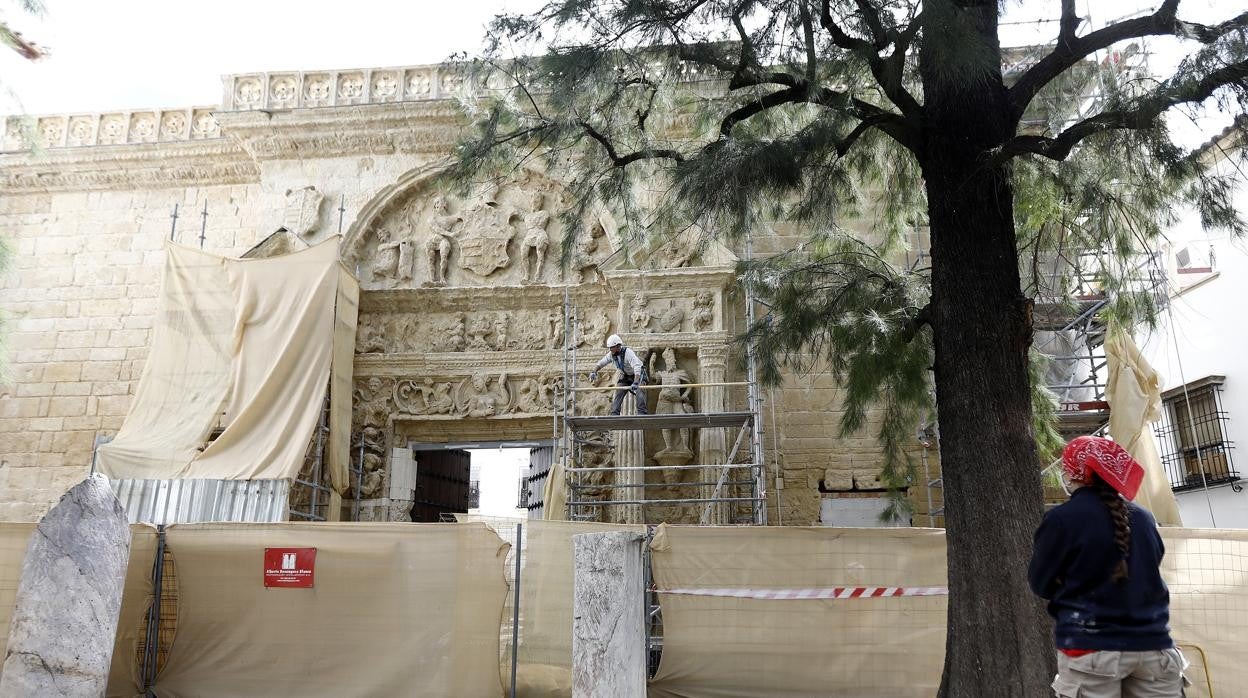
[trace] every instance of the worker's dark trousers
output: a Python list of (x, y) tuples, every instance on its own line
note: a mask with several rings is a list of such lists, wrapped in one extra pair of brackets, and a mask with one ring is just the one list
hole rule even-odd
[[(616, 392), (610, 410), (610, 415), (619, 415), (624, 398), (629, 393), (634, 380), (634, 376), (623, 374), (618, 378), (616, 386), (620, 388)], [(649, 414), (644, 390), (639, 389), (635, 391), (636, 409), (636, 414), (643, 415)], [(640, 384), (644, 386), (644, 376)]]

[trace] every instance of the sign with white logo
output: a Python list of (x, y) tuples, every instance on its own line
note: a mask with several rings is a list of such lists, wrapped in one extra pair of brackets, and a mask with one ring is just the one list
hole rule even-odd
[(263, 578), (265, 587), (280, 588), (313, 588), (316, 548), (266, 548), (264, 554)]

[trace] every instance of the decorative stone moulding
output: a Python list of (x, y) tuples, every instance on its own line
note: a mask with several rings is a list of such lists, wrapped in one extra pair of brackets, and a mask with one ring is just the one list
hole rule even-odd
[(222, 137), (211, 106), (187, 109), (147, 110), (86, 114), (17, 117), (8, 117), (3, 124), (3, 137), (0, 141), (0, 152), (20, 152), (32, 148), (51, 148), (154, 143), (214, 139)]
[[(435, 100), (451, 98), (464, 87), (467, 77), (466, 69), (451, 65), (417, 66), (289, 73), (251, 73), (224, 76), (223, 107), (224, 111), (247, 111), (261, 109), (286, 109)], [(499, 88), (503, 86), (491, 83), (490, 88)]]

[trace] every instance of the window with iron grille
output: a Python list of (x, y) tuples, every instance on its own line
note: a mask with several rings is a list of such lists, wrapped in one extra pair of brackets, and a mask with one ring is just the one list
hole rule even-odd
[(1164, 413), (1156, 428), (1156, 432), (1162, 451), (1162, 461), (1173, 489), (1179, 491), (1239, 481), (1232, 459), (1233, 444), (1228, 437), (1228, 415), (1222, 406), (1221, 391), (1225, 376), (1209, 376), (1163, 393)]

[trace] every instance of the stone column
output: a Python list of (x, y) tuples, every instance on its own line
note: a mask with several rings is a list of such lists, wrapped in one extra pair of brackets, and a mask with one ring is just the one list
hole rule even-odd
[[(726, 381), (726, 361), (728, 350), (726, 345), (699, 346), (698, 353), (699, 374), (696, 379), (696, 383), (721, 383)], [(727, 455), (727, 437), (723, 428), (702, 428), (698, 434), (699, 463), (713, 466), (722, 464)], [(698, 413), (722, 412), (726, 410), (727, 387), (703, 387), (695, 390), (695, 403)], [(718, 504), (712, 511), (711, 524), (725, 524), (727, 507)], [(717, 481), (721, 471), (720, 467), (709, 467), (701, 472), (702, 481), (713, 483)], [(703, 498), (710, 498), (714, 491), (714, 484), (703, 486)], [(697, 507), (696, 513), (699, 518), (706, 505), (702, 504)]]
[(128, 563), (131, 538), (127, 518), (103, 475), (93, 475), (71, 489), (41, 520), (28, 547), (17, 592), (0, 686), (0, 697), (21, 698), (29, 696), (101, 696), (105, 693)]
[[(634, 430), (613, 431), (614, 457), (616, 467), (636, 467), (645, 465), (644, 438), (646, 432)], [(630, 504), (609, 507), (616, 510), (616, 515), (604, 517), (607, 522), (613, 520), (627, 524), (642, 524), (641, 505)], [(645, 499), (645, 488), (625, 486), (611, 488), (611, 497), (613, 501), (640, 501)], [(615, 484), (635, 485), (645, 482), (645, 471), (615, 471)], [(630, 394), (625, 399), (621, 408), (621, 416), (636, 415), (636, 399)]]
[(646, 697), (647, 667), (645, 640), (645, 593), (641, 534), (627, 531), (574, 535), (574, 578), (572, 660), (572, 698), (642, 698)]

